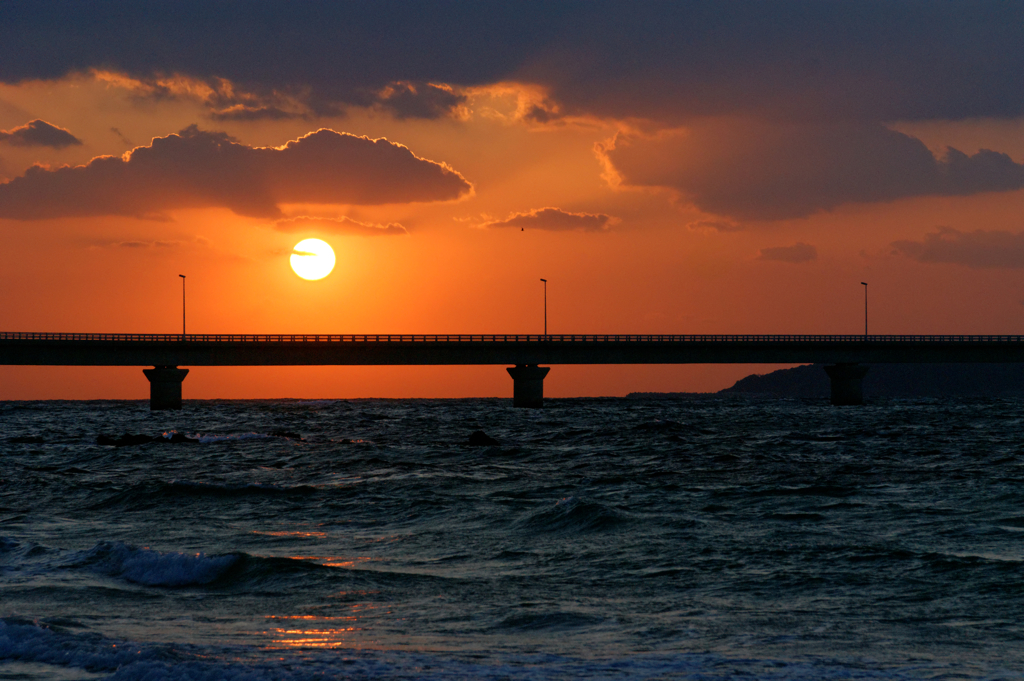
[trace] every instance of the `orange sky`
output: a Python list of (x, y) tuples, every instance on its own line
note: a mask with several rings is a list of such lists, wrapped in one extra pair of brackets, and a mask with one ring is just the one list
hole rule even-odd
[[(1018, 178), (1024, 158), (1024, 121), (1019, 112), (979, 116), (872, 114), (872, 120), (768, 115), (754, 105), (700, 112), (670, 102), (636, 108), (583, 97), (533, 62), (514, 77), (474, 83), (435, 80), (459, 98), (439, 115), (413, 116), (372, 101), (294, 117), (223, 118), (202, 84), (232, 85), (227, 73), (181, 74), (157, 96), (140, 73), (109, 69), (75, 70), (50, 78), (5, 78), (0, 90), (0, 201), (0, 330), (167, 333), (180, 330), (181, 274), (187, 275), (190, 333), (539, 333), (543, 329), (541, 276), (548, 279), (550, 333), (861, 333), (863, 326), (862, 280), (869, 282), (871, 333), (1024, 333), (1024, 191)], [(512, 383), (502, 367), (198, 368), (184, 382), (184, 397), (195, 398), (511, 396)], [(764, 366), (594, 367), (554, 367), (544, 385), (547, 396), (623, 395), (632, 391), (715, 391)], [(149, 387), (138, 368), (0, 367), (0, 399), (144, 398)], [(336, 250), (337, 267), (326, 279), (301, 281), (287, 264), (293, 245), (308, 236), (324, 239)], [(353, 151), (306, 142), (310, 157), (286, 162), (280, 152), (253, 153), (252, 148), (279, 147), (321, 129), (392, 142)], [(78, 191), (56, 170), (127, 153), (116, 181), (82, 167)], [(81, 142), (65, 146), (28, 140), (19, 128), (41, 120)], [(281, 219), (312, 217), (292, 232)], [(955, 167), (947, 145), (968, 159)], [(365, 180), (364, 192), (345, 189)]]

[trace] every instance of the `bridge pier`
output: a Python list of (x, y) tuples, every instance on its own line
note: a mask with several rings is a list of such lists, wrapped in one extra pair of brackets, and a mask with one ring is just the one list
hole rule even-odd
[(824, 370), (830, 378), (831, 388), (831, 404), (839, 406), (862, 405), (864, 401), (863, 396), (862, 381), (867, 372), (869, 367), (853, 363), (840, 363), (840, 364), (824, 366)]
[(540, 367), (536, 365), (518, 365), (506, 369), (514, 381), (513, 406), (517, 408), (541, 408), (543, 404), (543, 380), (550, 370), (550, 367)]
[(180, 410), (182, 406), (182, 383), (189, 370), (166, 366), (157, 366), (152, 369), (144, 369), (143, 372), (150, 382), (150, 410)]

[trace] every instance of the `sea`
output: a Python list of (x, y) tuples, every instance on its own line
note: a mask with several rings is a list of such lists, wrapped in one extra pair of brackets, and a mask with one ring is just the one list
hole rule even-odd
[(832, 407), (825, 400), (713, 396), (549, 399), (542, 410), (514, 409), (509, 399), (187, 401), (179, 412), (150, 412), (146, 401), (0, 401), (0, 679), (236, 679), (750, 679), (1024, 679), (1024, 399), (877, 399), (861, 407)]

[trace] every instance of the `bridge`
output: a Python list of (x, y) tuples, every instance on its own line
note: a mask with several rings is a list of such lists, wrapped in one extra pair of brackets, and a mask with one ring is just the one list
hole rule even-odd
[(543, 380), (550, 369), (540, 364), (660, 364), (735, 363), (824, 364), (831, 381), (831, 402), (837, 405), (863, 404), (862, 381), (871, 363), (995, 363), (1024, 362), (1024, 336), (1004, 335), (288, 335), (102, 334), (0, 332), (0, 365), (111, 366), (141, 366), (150, 382), (151, 409), (181, 409), (182, 382), (189, 371), (180, 366), (359, 365), (505, 365), (513, 380), (513, 402), (516, 407), (540, 407), (543, 402)]

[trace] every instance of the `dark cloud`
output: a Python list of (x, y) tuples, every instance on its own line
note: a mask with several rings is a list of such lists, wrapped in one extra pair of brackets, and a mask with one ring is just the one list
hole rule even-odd
[(294, 217), (275, 221), (275, 229), (286, 232), (297, 232), (314, 231), (345, 235), (376, 236), (407, 235), (408, 233), (404, 226), (398, 223), (380, 224), (370, 224), (357, 221), (343, 216), (339, 218), (332, 218), (308, 216)]
[(16, 146), (44, 146), (59, 149), (71, 146), (82, 145), (81, 141), (67, 130), (51, 124), (39, 118), (21, 126), (8, 130), (0, 130), (0, 141)]
[(542, 124), (550, 123), (558, 120), (562, 117), (557, 107), (549, 102), (542, 102), (544, 103), (534, 104), (523, 114), (523, 119)]
[(966, 232), (943, 226), (934, 233), (926, 235), (922, 241), (912, 241), (906, 240), (893, 242), (894, 254), (901, 254), (922, 263), (939, 263), (956, 264), (978, 269), (983, 268), (1024, 269), (1024, 233), (978, 230)]
[[(865, 121), (1024, 116), (1024, 5), (1018, 2), (982, 1), (948, 3), (920, 0), (828, 3), (811, 0), (722, 0), (626, 2), (619, 0), (520, 0), (513, 2), (382, 0), (377, 2), (182, 0), (171, 4), (115, 0), (99, 3), (69, 3), (62, 0), (9, 0), (0, 4), (0, 81), (56, 78), (91, 68), (111, 69), (140, 79), (178, 73), (214, 85), (222, 78), (268, 105), (276, 98), (292, 98), (315, 112), (351, 105), (374, 106), (378, 94), (393, 83), (444, 83), (467, 87), (516, 80), (544, 86), (569, 115), (584, 113), (678, 121), (695, 116), (735, 114), (806, 120), (843, 118)], [(394, 110), (401, 115), (441, 115), (449, 109), (444, 105), (406, 106), (404, 102)]]
[(390, 112), (399, 119), (412, 118), (432, 119), (450, 114), (467, 99), (464, 95), (457, 93), (449, 86), (434, 84), (417, 84), (405, 82), (391, 84), (382, 90), (377, 97), (378, 106)]
[(770, 261), (775, 261), (798, 264), (811, 262), (817, 259), (817, 251), (815, 246), (799, 242), (791, 246), (785, 246), (762, 248), (759, 253), (758, 259)]
[(1003, 154), (985, 149), (971, 156), (950, 148), (944, 157), (936, 158), (920, 140), (877, 124), (844, 123), (826, 124), (801, 124), (730, 118), (700, 121), (687, 130), (643, 138), (621, 137), (601, 152), (624, 186), (668, 188), (705, 212), (742, 220), (772, 220), (807, 216), (845, 204), (888, 201), (906, 197), (937, 195), (966, 195), (988, 191), (1004, 191), (1024, 188), (1024, 167)]
[(487, 227), (533, 229), (552, 231), (569, 231), (573, 230), (592, 231), (600, 231), (606, 229), (614, 218), (603, 214), (576, 213), (564, 211), (557, 208), (547, 207), (522, 213), (515, 213), (504, 220), (487, 222), (480, 226)]
[(241, 215), (265, 218), (280, 218), (280, 203), (365, 205), (453, 200), (468, 194), (473, 187), (449, 166), (415, 156), (408, 148), (395, 143), (321, 129), (277, 148), (255, 148), (243, 145), (223, 133), (200, 131), (195, 125), (178, 133), (154, 139), (149, 147), (139, 147), (121, 157), (99, 156), (83, 166), (50, 169), (34, 165), (23, 175), (0, 185), (0, 217), (25, 220), (77, 216), (110, 215), (153, 216), (177, 209), (203, 207), (223, 207)]

